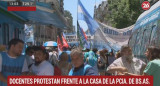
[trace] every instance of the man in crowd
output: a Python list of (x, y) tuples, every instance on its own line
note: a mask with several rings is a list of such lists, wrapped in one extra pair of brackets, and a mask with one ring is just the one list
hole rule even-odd
[(35, 74), (36, 75), (54, 75), (54, 68), (50, 62), (46, 61), (47, 58), (45, 57), (47, 57), (46, 54), (47, 56), (45, 48), (38, 46), (34, 48), (34, 52), (35, 62), (31, 67), (31, 72)]
[[(153, 86), (159, 86), (160, 77), (159, 79), (160, 75), (160, 72), (159, 74), (160, 70), (160, 53), (159, 55), (160, 50), (160, 49), (159, 49), (155, 47), (152, 46), (148, 48), (145, 54), (147, 58), (149, 61), (147, 64), (147, 65), (144, 71), (143, 75), (148, 75), (153, 76)], [(126, 72), (125, 71), (124, 75), (128, 75), (137, 76), (136, 74), (133, 74)]]
[(82, 50), (78, 49), (77, 47), (75, 50), (74, 48), (71, 52), (71, 61), (73, 65), (73, 67), (70, 71), (69, 74), (70, 76), (83, 75), (98, 75), (98, 71), (95, 71), (90, 65), (86, 64), (84, 64), (84, 56), (82, 52)]
[(121, 51), (121, 57), (117, 59), (107, 68), (107, 72), (113, 74), (117, 72), (118, 73), (124, 74), (122, 73), (126, 72), (134, 74), (142, 75), (143, 73), (144, 67), (145, 69), (146, 64), (142, 61), (141, 60), (134, 57), (133, 58), (132, 51), (132, 50), (129, 46), (125, 45), (127, 46), (122, 46)]
[(9, 42), (8, 47), (8, 51), (6, 52), (1, 52), (0, 55), (0, 86), (7, 86), (7, 77), (11, 75), (18, 75), (25, 74), (28, 70), (27, 61), (26, 63), (25, 56), (21, 55), (23, 49), (24, 43), (22, 40), (18, 39), (13, 39)]

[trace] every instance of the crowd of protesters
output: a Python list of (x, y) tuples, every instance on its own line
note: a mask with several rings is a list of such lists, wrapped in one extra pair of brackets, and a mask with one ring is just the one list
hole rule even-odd
[(24, 42), (22, 40), (18, 39), (13, 39), (9, 42), (8, 47), (7, 51), (5, 46), (0, 46), (0, 86), (6, 86), (7, 84), (7, 76), (14, 75), (47, 75), (51, 76), (55, 75), (64, 76), (68, 75), (70, 76), (83, 75), (81, 76), (88, 75), (108, 75), (106, 76), (113, 75), (130, 75), (134, 76), (139, 75), (152, 75), (154, 78), (154, 86), (158, 86), (158, 82), (160, 81), (160, 73), (159, 75), (160, 69), (160, 49), (153, 47), (148, 47), (148, 48), (145, 54), (149, 62), (147, 63), (146, 63), (139, 59), (135, 57), (132, 53), (132, 50), (128, 45), (122, 46), (121, 50), (115, 53), (111, 49), (110, 53), (108, 49), (98, 50), (95, 48), (91, 49), (93, 50), (87, 49), (83, 50), (80, 48), (75, 48), (71, 50), (68, 50), (68, 49), (64, 47), (62, 52), (58, 52), (57, 48), (53, 49), (46, 49), (45, 47), (41, 46), (28, 46), (25, 52), (25, 55), (22, 55), (22, 51), (24, 46)]

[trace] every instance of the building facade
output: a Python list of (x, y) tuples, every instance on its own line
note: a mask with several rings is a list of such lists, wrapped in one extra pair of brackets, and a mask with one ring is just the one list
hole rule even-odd
[(10, 12), (9, 12), (3, 8), (3, 3), (0, 3), (0, 45), (5, 45), (7, 46), (9, 41), (14, 38), (18, 38), (24, 40), (24, 29), (23, 31), (24, 27), (24, 22), (25, 20), (17, 15)]
[[(65, 34), (66, 39), (68, 43), (71, 48), (75, 46), (77, 46), (78, 48), (79, 44), (79, 40), (76, 33), (68, 33), (70, 34)], [(93, 40), (93, 36), (89, 35), (91, 34), (86, 34), (87, 36), (87, 42), (89, 43), (93, 43), (92, 40)]]
[(108, 8), (108, 2), (106, 1), (102, 1), (102, 2), (96, 9), (96, 7), (95, 5), (94, 12), (94, 18), (99, 21), (102, 22), (108, 23), (109, 25), (109, 22), (105, 21), (105, 18), (104, 20), (106, 13), (109, 13)]
[[(55, 26), (49, 25), (43, 25), (35, 24), (37, 25), (33, 25), (34, 31), (33, 29), (34, 35), (34, 41), (32, 43), (34, 42), (34, 45), (43, 45), (43, 43), (45, 43), (47, 41), (57, 41), (57, 37), (58, 31), (62, 31), (62, 29)], [(62, 15), (64, 15), (63, 0), (37, 0), (38, 2), (42, 2), (52, 4), (52, 6), (55, 10), (57, 14), (58, 14), (62, 21), (63, 20), (66, 24), (64, 16)]]
[[(27, 44), (32, 45), (44, 45), (42, 44), (46, 41), (56, 41), (57, 39), (57, 35), (58, 31), (62, 31), (65, 27), (66, 22), (65, 21), (63, 14), (63, 0), (36, 0), (37, 1), (36, 5), (37, 9), (36, 12), (27, 11), (25, 12), (8, 12), (7, 9), (7, 2), (5, 1), (18, 1), (16, 0), (0, 0), (0, 1), (4, 3), (0, 3), (0, 24), (0, 44), (5, 45), (7, 45), (9, 40), (10, 40), (13, 38), (19, 38), (25, 41)], [(32, 28), (32, 29), (26, 33), (25, 34), (26, 27), (25, 29), (25, 24), (33, 27)], [(25, 14), (30, 14), (30, 16), (29, 16)], [(28, 35), (32, 33), (34, 35)], [(29, 38), (25, 38), (26, 35)], [(31, 0), (31, 1), (35, 1), (35, 0)]]

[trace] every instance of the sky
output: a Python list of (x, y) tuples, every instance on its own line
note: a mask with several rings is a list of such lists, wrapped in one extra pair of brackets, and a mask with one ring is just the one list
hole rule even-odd
[[(77, 26), (77, 4), (78, 0), (64, 0), (64, 10), (67, 10), (71, 12), (73, 19), (73, 24), (76, 28)], [(94, 9), (95, 3), (97, 7), (102, 1), (106, 1), (104, 0), (81, 0), (82, 3), (85, 8), (92, 17), (93, 17), (94, 13)], [(88, 28), (85, 22), (83, 21), (79, 21), (80, 25), (84, 30), (85, 32)]]

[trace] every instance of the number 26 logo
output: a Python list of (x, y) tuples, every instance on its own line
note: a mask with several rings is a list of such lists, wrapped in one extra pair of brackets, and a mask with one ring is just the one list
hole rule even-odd
[(144, 1), (141, 5), (142, 9), (144, 10), (148, 10), (150, 7), (150, 3), (148, 1)]

